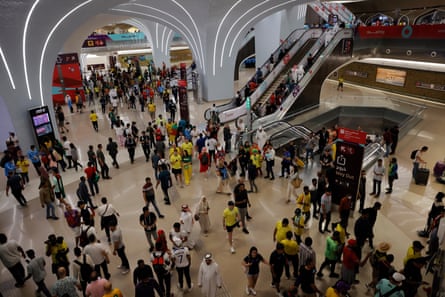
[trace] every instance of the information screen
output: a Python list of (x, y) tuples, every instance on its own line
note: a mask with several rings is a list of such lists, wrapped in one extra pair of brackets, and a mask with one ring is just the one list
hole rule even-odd
[(394, 69), (382, 68), (378, 67), (377, 69), (376, 80), (378, 82), (403, 87), (405, 83), (406, 75), (406, 71), (398, 70)]
[(45, 124), (36, 128), (35, 129), (37, 136), (41, 136), (46, 135), (52, 132), (53, 132), (52, 127), (50, 123), (46, 123), (48, 124)]
[(33, 116), (33, 123), (35, 127), (45, 124), (50, 122), (49, 115), (48, 113), (44, 113), (39, 115)]

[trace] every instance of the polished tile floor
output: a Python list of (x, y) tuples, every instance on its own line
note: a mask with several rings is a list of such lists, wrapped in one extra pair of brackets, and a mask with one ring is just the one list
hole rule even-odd
[[(160, 209), (167, 217), (158, 221), (158, 228), (168, 231), (179, 218), (181, 204), (187, 203), (194, 208), (201, 195), (206, 195), (210, 203), (211, 230), (208, 237), (201, 237), (198, 222), (194, 227), (192, 238), (198, 243), (192, 253), (191, 273), (195, 287), (187, 296), (201, 296), (197, 285), (197, 272), (204, 253), (211, 252), (220, 266), (225, 287), (218, 292), (218, 296), (244, 296), (246, 282), (241, 265), (242, 260), (251, 246), (257, 246), (261, 254), (268, 258), (274, 247), (272, 236), (275, 223), (285, 217), (292, 217), (294, 205), (285, 204), (287, 181), (278, 178), (274, 181), (258, 179), (259, 193), (250, 195), (252, 206), (249, 212), (253, 218), (248, 224), (249, 235), (234, 231), (236, 254), (231, 254), (221, 223), (222, 212), (230, 196), (216, 194), (216, 177), (212, 173), (208, 179), (198, 174), (198, 164), (194, 161), (192, 184), (184, 188), (177, 188), (179, 194), (170, 206), (161, 204)], [(410, 152), (421, 145), (428, 145), (431, 149), (425, 156), (431, 169), (436, 161), (443, 158), (444, 139), (442, 130), (444, 106), (428, 105), (422, 121), (400, 140), (396, 156), (399, 161), (399, 176), (392, 195), (382, 195), (378, 200), (384, 205), (378, 217), (375, 232), (375, 242), (387, 241), (393, 244), (390, 252), (395, 254), (395, 268), (402, 268), (402, 260), (411, 241), (418, 238), (415, 231), (424, 227), (426, 215), (437, 191), (445, 191), (444, 186), (437, 183), (431, 177), (427, 187), (412, 184)], [(110, 172), (111, 180), (100, 180), (100, 196), (106, 196), (120, 213), (120, 223), (132, 269), (140, 258), (148, 260), (148, 245), (138, 221), (142, 206), (141, 188), (146, 176), (153, 176), (152, 164), (145, 162), (139, 147), (135, 164), (129, 164), (126, 150), (121, 148), (118, 157), (122, 167), (118, 170), (111, 168)], [(8, 237), (17, 240), (25, 249), (34, 248), (39, 256), (44, 254), (44, 242), (50, 233), (64, 236), (72, 252), (75, 244), (65, 220), (49, 221), (45, 220), (45, 210), (40, 207), (37, 197), (37, 178), (31, 167), (31, 183), (25, 188), (25, 195), (30, 202), (27, 208), (18, 207), (13, 197), (6, 197), (3, 190), (0, 196), (0, 232), (6, 233)], [(107, 138), (114, 135), (107, 120), (100, 112), (100, 108), (91, 106), (99, 111), (99, 133), (94, 131), (89, 121), (87, 112), (70, 114), (66, 111), (70, 131), (66, 136), (80, 148), (82, 164), (86, 163), (86, 151), (89, 144), (107, 143)], [(323, 89), (320, 108), (329, 108), (331, 103), (370, 95), (385, 96), (380, 92), (346, 85), (343, 93), (337, 93), (335, 83), (325, 82)], [(30, 279), (22, 289), (13, 288), (14, 282), (8, 271), (1, 265), (0, 276), (0, 290), (4, 296), (34, 296), (35, 286)], [(118, 269), (119, 259), (111, 255), (110, 271), (113, 285), (121, 289), (125, 296), (134, 296), (131, 274), (121, 275)], [(317, 268), (323, 260), (326, 236), (317, 232), (317, 222), (309, 221), (311, 226), (304, 236), (312, 236), (317, 254)], [(258, 297), (275, 296), (275, 291), (271, 287), (271, 277), (268, 267), (262, 266), (257, 288)], [(69, 201), (75, 203), (77, 199), (75, 192), (81, 172), (69, 170), (63, 176)], [(370, 267), (368, 263), (360, 271), (359, 279), (361, 283), (351, 290), (351, 296), (371, 296), (363, 285), (370, 280)], [(124, 122), (135, 121), (139, 127), (145, 127), (149, 119), (148, 114), (124, 109), (120, 112)], [(192, 124), (203, 124), (203, 111), (211, 104), (197, 104), (192, 97), (189, 104)], [(317, 164), (310, 165), (301, 172), (306, 184), (316, 174)], [(316, 285), (323, 291), (335, 281), (326, 277), (316, 280)], [(182, 296), (182, 292), (176, 292), (176, 271), (172, 280), (175, 296)], [(52, 284), (56, 278), (48, 270), (47, 284)], [(377, 200), (367, 196), (366, 207), (371, 205)], [(105, 233), (99, 231), (99, 238), (106, 243)], [(367, 189), (371, 187), (372, 176), (369, 171)], [(292, 281), (283, 279), (282, 286), (289, 286)], [(156, 194), (160, 203), (162, 195), (159, 189)], [(358, 216), (355, 212), (349, 226)], [(62, 209), (58, 208), (58, 215), (62, 217)], [(338, 218), (338, 214), (333, 214), (333, 222)], [(2, 190), (6, 181), (1, 180)], [(158, 110), (163, 110), (159, 101)], [(95, 203), (100, 203), (96, 194)], [(48, 269), (51, 261), (47, 257)], [(236, 182), (233, 178), (230, 187)], [(423, 291), (418, 296), (425, 296)]]

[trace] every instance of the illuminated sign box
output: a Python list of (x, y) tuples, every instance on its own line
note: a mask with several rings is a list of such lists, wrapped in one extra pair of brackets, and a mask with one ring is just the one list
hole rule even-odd
[(376, 78), (376, 82), (403, 87), (405, 83), (406, 77), (406, 71), (399, 70), (386, 68), (382, 68), (378, 67), (377, 70)]

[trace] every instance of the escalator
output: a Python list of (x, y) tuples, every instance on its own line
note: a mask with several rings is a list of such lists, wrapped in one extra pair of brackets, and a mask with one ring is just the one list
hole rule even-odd
[[(300, 49), (306, 45), (309, 40), (318, 39), (322, 34), (322, 29), (311, 29), (309, 30), (297, 30), (293, 32), (286, 43), (292, 45), (283, 59), (276, 64), (269, 74), (268, 71), (269, 62), (267, 61), (263, 66), (263, 73), (267, 73), (262, 83), (256, 88), (254, 92), (250, 94), (251, 106), (254, 106), (262, 97), (265, 92), (270, 89), (275, 90), (272, 86), (276, 81), (282, 82), (279, 78), (289, 70), (294, 64), (291, 63), (296, 54), (300, 56), (304, 53)], [(217, 111), (219, 114), (219, 120), (223, 123), (232, 121), (246, 114), (246, 109), (244, 105), (236, 106), (235, 100), (232, 101), (224, 105), (217, 107)], [(274, 60), (278, 60), (278, 56), (281, 48), (285, 49), (290, 46), (283, 45), (273, 54), (277, 56)], [(210, 119), (210, 108), (205, 113), (205, 118)], [(241, 91), (241, 95), (244, 95), (244, 87)]]
[(319, 102), (321, 87), (324, 81), (329, 74), (338, 67), (351, 59), (352, 51), (352, 41), (353, 31), (350, 29), (344, 29), (337, 32), (327, 45), (327, 47), (324, 47), (328, 32), (326, 32), (319, 38), (320, 44), (318, 41), (311, 50), (312, 53), (316, 53), (314, 62), (294, 89), (289, 92), (289, 96), (284, 101), (278, 110), (271, 114), (257, 119), (252, 124), (253, 131), (260, 126), (264, 126), (281, 119), (291, 114), (295, 114), (309, 108), (318, 106)]
[(253, 106), (253, 110), (259, 111), (256, 113), (263, 114), (267, 102), (271, 95), (285, 79), (289, 71), (293, 66), (298, 64), (310, 50), (318, 39), (314, 38), (308, 40), (296, 53), (290, 60), (283, 69), (280, 74), (276, 79), (263, 94), (257, 101)]

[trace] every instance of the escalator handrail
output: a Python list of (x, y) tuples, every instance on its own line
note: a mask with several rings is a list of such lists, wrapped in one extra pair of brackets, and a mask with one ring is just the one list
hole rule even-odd
[[(250, 96), (252, 107), (256, 102), (268, 88), (281, 74), (283, 68), (287, 66), (282, 59), (274, 68), (270, 75), (267, 76), (263, 81)], [(311, 29), (305, 30), (303, 34), (297, 41), (293, 43), (293, 46), (289, 49), (287, 53), (291, 53), (292, 56), (297, 53), (300, 48), (305, 44), (307, 40), (314, 38), (319, 38), (322, 34), (322, 30), (318, 28), (319, 29)], [(246, 110), (244, 106), (241, 105), (225, 113), (220, 113), (220, 121), (224, 123), (235, 119), (245, 114)]]
[[(291, 44), (289, 48), (293, 47), (294, 43), (298, 41), (299, 37), (298, 36), (300, 33), (300, 37), (304, 34), (307, 29), (300, 29), (296, 28), (298, 29), (293, 30), (284, 41), (275, 50), (272, 54), (275, 62), (276, 60), (278, 64), (278, 55), (279, 53), (282, 48), (286, 49), (285, 48), (286, 45), (291, 38), (295, 38), (295, 40), (290, 42), (292, 43)], [(260, 68), (265, 74), (264, 79), (269, 75), (269, 73), (265, 71), (268, 69), (266, 69), (269, 64), (269, 56), (267, 59)], [(245, 99), (244, 96), (244, 92), (246, 87), (244, 85), (239, 91), (241, 95), (241, 102), (243, 103)], [(236, 105), (231, 102), (222, 105), (216, 106), (218, 112), (222, 112), (218, 109), (220, 108), (231, 103), (234, 105)], [(210, 108), (207, 112), (207, 109), (204, 114), (204, 118), (208, 120), (211, 118), (206, 118), (206, 114), (210, 114)], [(249, 80), (249, 81), (255, 78), (256, 72), (255, 73)], [(235, 97), (234, 99), (231, 101), (235, 101)]]
[[(348, 37), (352, 37), (353, 33), (351, 29), (340, 29), (334, 36), (329, 43), (327, 47), (325, 47), (323, 51), (319, 53), (320, 57), (316, 59), (313, 65), (306, 72), (303, 77), (298, 84), (296, 84), (294, 89), (290, 91), (288, 96), (283, 102), (283, 103), (277, 111), (271, 114), (258, 119), (257, 125), (265, 125), (269, 119), (272, 121), (274, 121), (282, 119), (289, 109), (298, 98), (303, 92), (315, 73), (319, 70), (321, 66), (329, 55), (335, 48), (340, 41)], [(324, 40), (326, 32), (319, 39), (323, 44), (319, 44), (318, 42), (314, 45), (313, 49), (317, 49), (317, 45), (319, 46), (318, 49), (325, 46), (324, 45)], [(294, 97), (293, 93), (298, 86), (300, 88), (298, 93), (296, 97)], [(253, 123), (252, 127), (255, 127), (255, 123)], [(311, 48), (311, 52), (313, 52)]]

